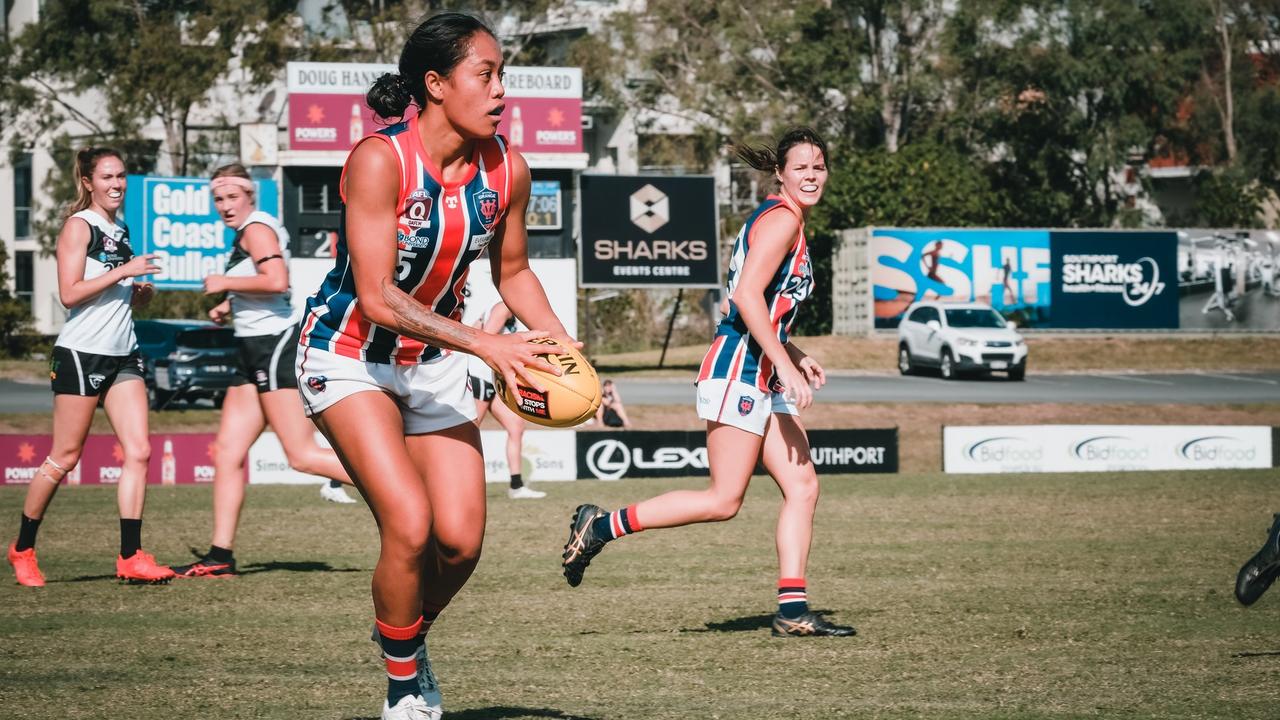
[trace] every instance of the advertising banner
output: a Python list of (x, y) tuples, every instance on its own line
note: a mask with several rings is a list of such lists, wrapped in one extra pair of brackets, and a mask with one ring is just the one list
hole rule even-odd
[(1180, 328), (1194, 330), (1239, 330), (1280, 331), (1280, 285), (1277, 281), (1277, 273), (1280, 269), (1280, 232), (1257, 230), (1184, 230), (1177, 232), (1177, 275), (1180, 300), (1178, 314)]
[[(234, 231), (222, 223), (216, 211), (207, 178), (179, 178), (130, 175), (128, 181), (124, 218), (129, 230), (133, 249), (137, 254), (155, 253), (158, 257), (156, 263), (163, 270), (147, 278), (160, 290), (199, 290), (206, 275), (223, 273), (234, 241)], [(258, 209), (279, 218), (278, 183), (269, 179), (255, 180)]]
[(1208, 426), (1032, 425), (1028, 426), (946, 426), (943, 431), (944, 472), (950, 473), (1070, 472), (1244, 468), (1272, 468), (1272, 429), (1265, 426)]
[(1172, 232), (1132, 232), (1054, 231), (1050, 233), (1052, 292), (1050, 325), (1055, 328), (1159, 328), (1170, 329), (1178, 327), (1178, 300), (1176, 284), (1176, 234)]
[(582, 208), (582, 241), (579, 245), (581, 287), (719, 287), (718, 226), (714, 178), (710, 176), (613, 176), (583, 174), (580, 180)]
[[(288, 131), (290, 150), (347, 151), (364, 136), (388, 125), (399, 122), (401, 118), (379, 119), (365, 103), (365, 96), (376, 79), (385, 73), (398, 71), (394, 64), (290, 62), (287, 66), (287, 89), (289, 94)], [(505, 68), (505, 106), (497, 132), (509, 138), (514, 147), (525, 153), (582, 153), (582, 77), (580, 68), (514, 66)]]
[[(709, 476), (705, 431), (617, 431), (613, 432), (582, 432), (577, 439), (577, 477), (610, 480), (632, 478)], [(812, 458), (818, 474), (873, 473), (895, 473), (898, 468), (897, 429), (852, 429), (848, 430), (812, 430), (808, 432)], [(763, 468), (756, 467), (757, 474), (763, 474)]]
[[(214, 433), (173, 433), (151, 435), (151, 457), (148, 470), (148, 484), (178, 484), (211, 483), (214, 475), (213, 460)], [(118, 483), (122, 474), (123, 451), (115, 435), (89, 435), (79, 462), (63, 482), (70, 485), (110, 485)], [(28, 484), (35, 480), (40, 466), (50, 451), (53, 439), (48, 435), (2, 434), (0, 438), (0, 463), (3, 467), (5, 485)]]
[[(530, 430), (524, 432), (520, 469), (523, 480), (527, 482), (569, 481), (577, 479), (576, 441), (577, 433), (572, 430)], [(500, 430), (482, 430), (481, 436), (485, 467), (486, 482), (508, 483), (510, 476), (506, 454), (507, 432)]]
[(911, 303), (927, 299), (957, 302), (985, 302), (1023, 327), (1040, 327), (1048, 323), (1050, 298), (1050, 233), (1046, 230), (958, 229), (905, 229), (877, 228), (872, 230), (869, 248), (875, 324), (876, 328), (895, 328)]

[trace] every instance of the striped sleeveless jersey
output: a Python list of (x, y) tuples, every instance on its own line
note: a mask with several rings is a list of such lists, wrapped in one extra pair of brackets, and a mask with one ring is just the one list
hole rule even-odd
[(697, 382), (709, 379), (730, 379), (753, 385), (764, 391), (771, 391), (775, 382), (774, 366), (755, 339), (751, 337), (732, 298), (753, 239), (752, 235), (760, 220), (768, 213), (778, 211), (795, 213), (801, 222), (800, 229), (791, 248), (764, 290), (764, 299), (777, 340), (785, 344), (801, 303), (813, 292), (813, 277), (803, 224), (803, 216), (781, 196), (771, 195), (761, 203), (747, 220), (735, 240), (727, 278), (727, 291), (730, 298), (728, 314), (719, 323), (714, 340), (701, 365)]
[[(398, 201), (396, 286), (432, 311), (455, 320), (460, 319), (469, 266), (489, 244), (510, 203), (511, 175), (507, 142), (500, 136), (477, 142), (467, 179), (447, 186), (420, 143), (417, 115), (411, 115), (410, 119), (379, 131), (365, 138), (388, 143), (400, 162), (400, 188)], [(413, 364), (431, 361), (443, 351), (366, 320), (359, 305), (347, 242), (345, 210), (339, 230), (335, 265), (315, 295), (309, 298), (299, 344), (368, 362), (390, 364)]]

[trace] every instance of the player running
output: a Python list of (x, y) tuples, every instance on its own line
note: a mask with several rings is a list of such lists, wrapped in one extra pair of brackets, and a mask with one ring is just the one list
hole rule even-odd
[[(366, 96), (378, 116), (405, 119), (361, 140), (348, 157), (340, 187), (345, 204), (335, 268), (307, 304), (298, 354), (298, 375), (307, 412), (332, 444), (375, 516), (382, 544), (372, 583), (377, 638), (385, 656), (388, 683), (383, 719), (440, 718), (441, 700), (424, 643), (428, 627), (467, 581), (479, 558), (485, 523), (484, 467), (474, 401), (467, 387), (465, 352), (479, 356), (508, 382), (543, 388), (526, 366), (560, 374), (541, 356), (564, 349), (531, 341), (548, 337), (572, 344), (528, 264), (525, 210), (531, 189), (528, 164), (496, 132), (504, 108), (503, 55), (493, 32), (473, 16), (442, 12), (416, 27), (402, 51), (397, 72), (381, 76)], [(458, 322), (469, 265), (487, 248), (498, 293), (524, 325), (541, 330), (499, 335), (486, 333)]]
[(18, 539), (8, 547), (8, 559), (21, 586), (40, 587), (45, 583), (34, 549), (38, 527), (63, 478), (78, 464), (96, 408), (101, 400), (124, 455), (117, 492), (120, 521), (120, 551), (116, 561), (116, 577), (132, 582), (154, 583), (170, 580), (175, 574), (141, 549), (141, 531), (149, 460), (151, 451), (144, 367), (135, 337), (132, 308), (147, 305), (155, 291), (152, 285), (134, 279), (160, 270), (153, 255), (134, 255), (127, 228), (117, 220), (126, 189), (126, 172), (121, 153), (109, 148), (87, 148), (77, 151), (74, 172), (77, 193), (57, 240), (56, 252), (59, 299), (70, 312), (53, 348), (50, 375), (53, 394), (53, 447), (27, 490)]
[(214, 454), (213, 535), (209, 551), (196, 562), (173, 568), (180, 577), (223, 577), (237, 574), (233, 546), (245, 495), (245, 464), (251, 447), (269, 423), (279, 439), (292, 470), (327, 477), (337, 488), (322, 484), (321, 495), (336, 502), (355, 503), (340, 487), (350, 479), (333, 451), (318, 446), (313, 425), (306, 420), (297, 386), (295, 365), (299, 327), (298, 313), (290, 306), (287, 255), (288, 233), (271, 215), (256, 208), (255, 187), (247, 170), (237, 163), (216, 169), (210, 184), (215, 206), (224, 223), (236, 232), (225, 273), (206, 276), (204, 284), (206, 294), (227, 293), (227, 298), (208, 312), (214, 323), (233, 323), (238, 353), (238, 379), (224, 396)]
[(777, 636), (854, 636), (853, 627), (835, 625), (808, 608), (805, 576), (819, 486), (799, 412), (811, 404), (814, 391), (826, 381), (822, 367), (789, 341), (789, 332), (801, 303), (812, 293), (812, 272), (804, 231), (805, 218), (821, 198), (827, 178), (826, 145), (813, 129), (796, 128), (781, 136), (776, 149), (741, 147), (738, 155), (756, 169), (773, 172), (781, 188), (754, 211), (736, 237), (727, 280), (729, 308), (701, 365), (697, 383), (697, 411), (707, 422), (707, 447), (711, 479), (707, 490), (671, 492), (610, 513), (587, 503), (576, 508), (563, 554), (563, 572), (570, 586), (578, 586), (591, 559), (611, 540), (646, 529), (728, 520), (736, 516), (757, 461), (761, 462), (783, 492), (783, 503), (775, 535), (779, 562), (778, 609), (771, 626)]

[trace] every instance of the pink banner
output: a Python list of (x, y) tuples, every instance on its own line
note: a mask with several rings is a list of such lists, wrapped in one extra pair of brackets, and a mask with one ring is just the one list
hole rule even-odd
[[(292, 93), (289, 97), (289, 145), (292, 150), (333, 151), (347, 151), (363, 136), (376, 131), (390, 123), (380, 119), (365, 105), (363, 95)], [(508, 138), (516, 149), (526, 153), (582, 153), (581, 100), (577, 98), (507, 98), (498, 132)]]
[(508, 97), (498, 132), (509, 139), (513, 147), (524, 153), (582, 153), (581, 110), (581, 100), (574, 98), (516, 98)]
[[(213, 458), (215, 434), (210, 433), (172, 433), (151, 435), (151, 456), (148, 473), (148, 484), (178, 484), (211, 483), (214, 475)], [(123, 452), (115, 435), (90, 435), (86, 440), (80, 461), (63, 482), (73, 485), (105, 485), (118, 483), (122, 472)], [(32, 482), (51, 447), (52, 440), (50, 435), (30, 435), (0, 434), (0, 465), (3, 469), (5, 485), (20, 485)]]

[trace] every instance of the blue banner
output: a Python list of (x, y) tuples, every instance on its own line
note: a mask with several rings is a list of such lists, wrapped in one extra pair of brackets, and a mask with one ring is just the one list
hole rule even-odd
[(1052, 308), (1052, 326), (1059, 328), (1160, 328), (1173, 329), (1179, 327), (1179, 297), (1177, 277), (1177, 232), (1053, 231), (1051, 235), (1053, 289)]
[(1044, 326), (1048, 321), (1051, 290), (1050, 277), (1050, 233), (1046, 230), (942, 229), (877, 229), (872, 230), (870, 241), (870, 272), (873, 285), (875, 326), (882, 328), (896, 327), (906, 309), (914, 302), (927, 299), (956, 302), (984, 302), (1025, 327)]
[[(223, 273), (234, 239), (234, 231), (222, 223), (215, 209), (208, 178), (179, 178), (130, 175), (125, 206), (125, 218), (135, 252), (157, 254), (157, 264), (164, 269), (148, 278), (161, 290), (174, 289), (201, 290), (204, 276)], [(279, 208), (277, 182), (269, 179), (256, 179), (258, 208), (277, 217)]]

